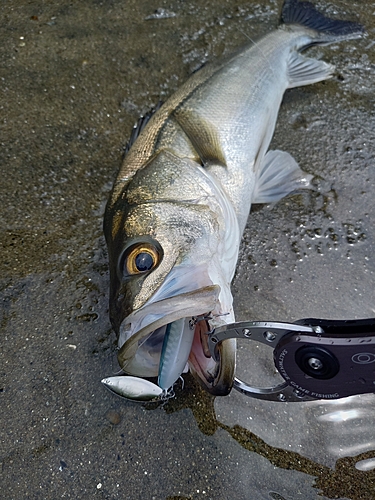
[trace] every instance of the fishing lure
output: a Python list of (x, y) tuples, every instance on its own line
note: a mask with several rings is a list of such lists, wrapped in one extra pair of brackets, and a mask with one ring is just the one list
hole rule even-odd
[(168, 324), (166, 330), (163, 343), (159, 367), (158, 382), (159, 387), (163, 390), (164, 397), (181, 375), (186, 365), (192, 347), (194, 335), (195, 324), (193, 324), (189, 318), (183, 318)]

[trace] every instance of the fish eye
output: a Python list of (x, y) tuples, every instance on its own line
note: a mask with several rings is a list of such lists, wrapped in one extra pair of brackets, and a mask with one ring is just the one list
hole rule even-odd
[(135, 275), (145, 273), (152, 270), (157, 266), (160, 261), (160, 253), (156, 247), (150, 244), (146, 243), (142, 243), (131, 246), (127, 253), (126, 251), (123, 267), (124, 272), (129, 275)]

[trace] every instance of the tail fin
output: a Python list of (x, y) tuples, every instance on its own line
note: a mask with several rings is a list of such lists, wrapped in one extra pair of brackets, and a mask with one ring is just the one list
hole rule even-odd
[[(294, 0), (285, 0), (282, 10), (281, 18), (281, 22), (285, 24), (298, 24), (314, 30), (322, 34), (320, 43), (330, 43), (328, 42), (343, 39), (359, 38), (365, 33), (365, 29), (361, 24), (353, 22), (333, 19), (326, 17), (316, 9), (312, 3), (304, 1)], [(315, 43), (319, 43), (318, 39)]]

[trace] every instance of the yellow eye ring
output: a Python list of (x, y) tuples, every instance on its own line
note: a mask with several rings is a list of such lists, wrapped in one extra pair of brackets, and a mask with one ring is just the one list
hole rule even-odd
[(132, 247), (126, 257), (124, 265), (127, 274), (132, 275), (141, 274), (149, 271), (156, 267), (159, 262), (160, 258), (160, 254), (154, 246), (148, 244), (142, 243)]

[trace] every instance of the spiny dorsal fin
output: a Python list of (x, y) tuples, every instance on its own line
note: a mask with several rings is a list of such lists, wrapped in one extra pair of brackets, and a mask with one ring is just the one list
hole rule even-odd
[(312, 3), (308, 2), (302, 2), (298, 0), (285, 0), (282, 10), (281, 22), (285, 24), (298, 24), (314, 30), (328, 34), (334, 37), (339, 37), (348, 38), (361, 36), (365, 32), (364, 28), (361, 24), (348, 21), (339, 20), (328, 18), (318, 11)]
[(159, 110), (163, 103), (163, 101), (159, 101), (155, 107), (153, 108), (143, 116), (140, 117), (137, 122), (134, 126), (132, 130), (130, 138), (126, 145), (124, 149), (124, 156), (127, 154), (131, 147), (153, 115)]

